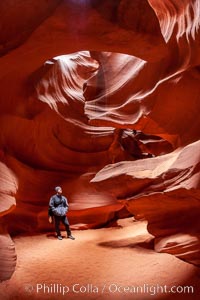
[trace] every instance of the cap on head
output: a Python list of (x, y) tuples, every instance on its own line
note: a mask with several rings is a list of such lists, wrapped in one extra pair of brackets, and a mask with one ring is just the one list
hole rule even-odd
[(58, 190), (63, 189), (59, 186), (56, 186), (55, 189), (56, 192), (58, 192)]

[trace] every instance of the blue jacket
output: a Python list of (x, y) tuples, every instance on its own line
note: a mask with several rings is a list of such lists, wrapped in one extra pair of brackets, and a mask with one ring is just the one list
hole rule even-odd
[(61, 195), (56, 195), (58, 194), (54, 195), (50, 198), (49, 207), (49, 215), (61, 216), (65, 216), (68, 210), (69, 205), (66, 197), (65, 197)]

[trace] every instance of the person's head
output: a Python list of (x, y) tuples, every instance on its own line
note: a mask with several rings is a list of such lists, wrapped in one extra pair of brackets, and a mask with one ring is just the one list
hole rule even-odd
[(55, 190), (57, 194), (62, 194), (62, 188), (60, 186), (56, 186), (58, 187), (55, 187)]

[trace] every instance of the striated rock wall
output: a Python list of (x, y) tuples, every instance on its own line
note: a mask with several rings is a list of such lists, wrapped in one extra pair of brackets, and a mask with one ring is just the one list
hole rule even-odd
[[(199, 266), (199, 223), (198, 219), (199, 201), (199, 115), (199, 32), (200, 8), (198, 0), (133, 1), (129, 0), (107, 1), (86, 0), (82, 1), (39, 1), (36, 6), (35, 1), (6, 1), (0, 4), (1, 20), (0, 97), (1, 112), (0, 153), (1, 160), (0, 191), (1, 221), (6, 225), (9, 233), (33, 232), (53, 229), (47, 222), (47, 209), (49, 198), (54, 192), (54, 185), (61, 185), (70, 203), (69, 221), (77, 228), (94, 228), (102, 226), (119, 217), (133, 214), (139, 219), (145, 217), (148, 221), (148, 231), (155, 235), (155, 251), (168, 252)], [(15, 264), (13, 253), (11, 273)]]

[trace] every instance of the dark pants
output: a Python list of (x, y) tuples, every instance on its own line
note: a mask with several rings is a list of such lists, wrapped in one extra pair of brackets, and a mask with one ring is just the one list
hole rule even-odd
[(55, 230), (58, 236), (60, 236), (61, 235), (59, 227), (61, 221), (64, 225), (68, 236), (72, 235), (71, 234), (71, 230), (70, 229), (69, 222), (66, 216), (55, 216), (54, 214), (55, 226)]

